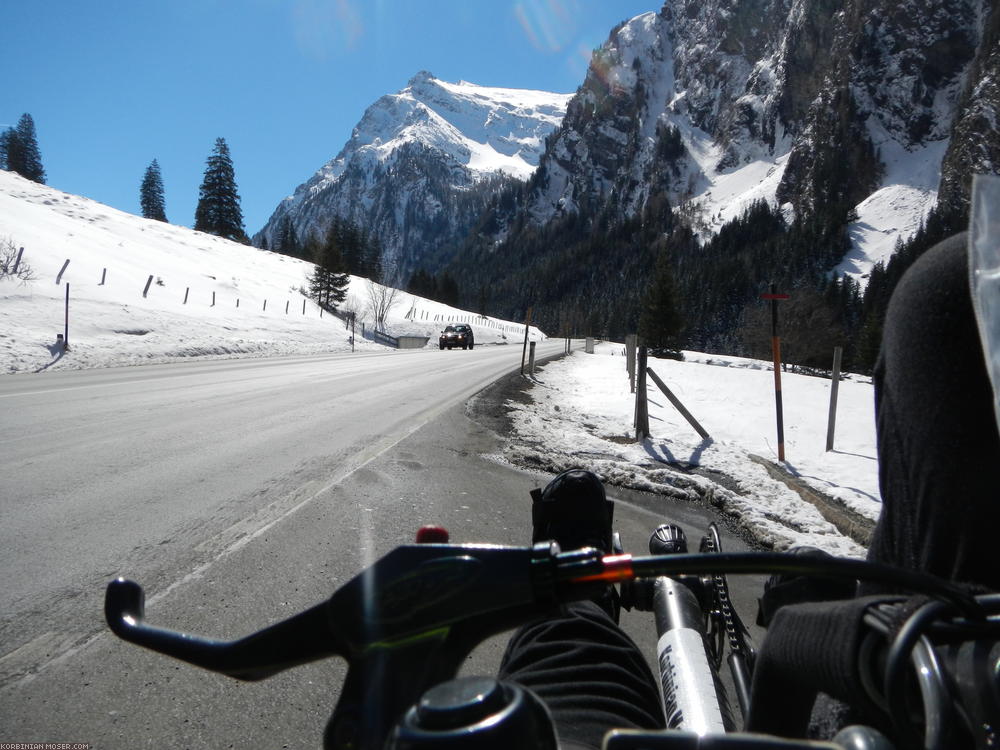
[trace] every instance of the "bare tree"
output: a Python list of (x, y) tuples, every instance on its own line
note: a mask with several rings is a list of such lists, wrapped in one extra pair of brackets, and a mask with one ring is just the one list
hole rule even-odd
[(368, 304), (376, 329), (385, 333), (385, 320), (392, 308), (399, 302), (398, 295), (398, 289), (380, 284), (371, 280), (366, 280), (368, 296)]
[(5, 237), (0, 239), (0, 280), (9, 279), (19, 281), (22, 286), (37, 278), (32, 268), (22, 260), (18, 264), (18, 249), (12, 239)]

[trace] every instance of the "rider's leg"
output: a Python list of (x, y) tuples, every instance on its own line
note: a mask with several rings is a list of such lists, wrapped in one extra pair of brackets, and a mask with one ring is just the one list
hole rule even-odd
[[(643, 655), (631, 638), (617, 626), (617, 604), (609, 596), (599, 600), (571, 604), (560, 615), (521, 627), (510, 640), (500, 668), (500, 678), (512, 680), (532, 690), (544, 700), (552, 713), (561, 744), (599, 749), (604, 733), (611, 728), (661, 728), (665, 725), (657, 684)], [(589, 472), (573, 471), (561, 474), (542, 491), (533, 493), (533, 542), (552, 538), (566, 550), (589, 545), (610, 552), (613, 505), (606, 500), (604, 489), (598, 478)]]
[(971, 301), (965, 233), (946, 240), (928, 251), (908, 270), (894, 292), (887, 313), (881, 352), (874, 376), (882, 510), (869, 551), (869, 559), (926, 571), (951, 579), (1000, 587), (1000, 566), (996, 565), (995, 536), (1000, 524), (1000, 442), (992, 404), (992, 395)]
[(598, 748), (606, 731), (613, 728), (663, 728), (664, 722), (658, 689), (643, 655), (633, 641), (598, 604), (588, 601), (570, 605), (564, 615), (527, 625), (517, 631), (509, 643), (500, 670), (500, 678), (512, 680), (530, 689), (543, 699), (552, 714), (561, 743)]

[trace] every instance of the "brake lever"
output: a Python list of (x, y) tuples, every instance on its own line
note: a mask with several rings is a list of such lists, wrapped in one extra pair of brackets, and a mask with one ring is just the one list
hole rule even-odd
[(252, 681), (264, 679), (289, 668), (330, 656), (345, 655), (345, 644), (330, 631), (325, 602), (244, 638), (229, 642), (203, 638), (145, 624), (145, 592), (138, 583), (120, 578), (108, 584), (105, 595), (105, 618), (111, 630), (122, 639), (191, 664), (241, 680)]

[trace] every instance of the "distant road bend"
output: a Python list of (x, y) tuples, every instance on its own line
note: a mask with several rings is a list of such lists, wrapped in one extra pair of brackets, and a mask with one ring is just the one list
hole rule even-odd
[[(72, 647), (100, 629), (100, 599), (106, 580), (126, 569), (155, 590), (167, 588), (202, 569), (232, 546), (241, 544), (446, 410), (520, 365), (521, 346), (481, 346), (472, 351), (425, 351), (248, 360), (210, 361), (0, 377), (0, 553), (5, 574), (0, 585), (0, 683), (15, 678), (37, 662)], [(561, 352), (562, 340), (538, 343), (539, 358)]]

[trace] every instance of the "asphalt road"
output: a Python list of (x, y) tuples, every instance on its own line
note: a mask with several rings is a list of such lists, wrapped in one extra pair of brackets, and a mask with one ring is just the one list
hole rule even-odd
[[(519, 351), (483, 348), (468, 352), (420, 352), (375, 356), (218, 362), (1, 378), (0, 386), (0, 494), (4, 523), (0, 531), (0, 547), (5, 573), (0, 595), (4, 616), (0, 633), (0, 742), (89, 742), (94, 747), (316, 747), (345, 672), (338, 659), (300, 667), (261, 683), (240, 683), (126, 645), (104, 631), (102, 615), (103, 589), (109, 578), (126, 574), (146, 587), (149, 622), (225, 640), (242, 636), (326, 599), (334, 589), (429, 522), (447, 526), (454, 540), (523, 544), (530, 538), (529, 490), (547, 479), (480, 458), (497, 450), (496, 435), (465, 416), (464, 399), (519, 363)], [(651, 528), (668, 518), (699, 532), (710, 514), (649, 496), (620, 497), (616, 520), (630, 552), (642, 553)], [(504, 636), (490, 640), (474, 653), (464, 671), (489, 674), (496, 668)], [(651, 616), (627, 612), (622, 623), (648, 654), (656, 644)], [(754, 588), (739, 588), (737, 605), (749, 614)], [(726, 535), (727, 549), (741, 545)]]

